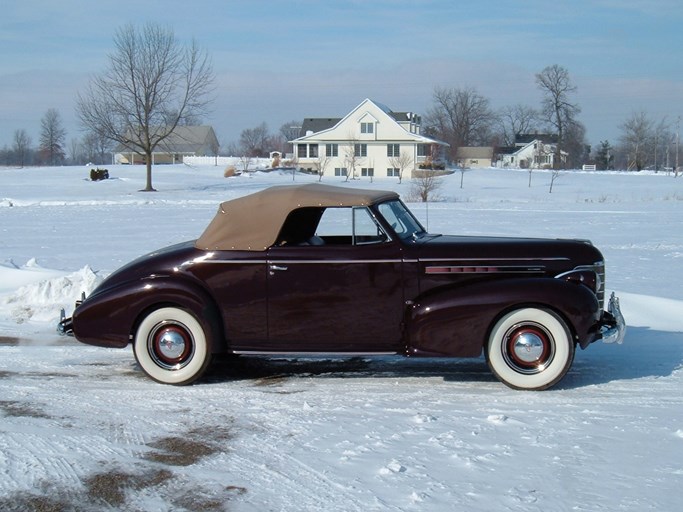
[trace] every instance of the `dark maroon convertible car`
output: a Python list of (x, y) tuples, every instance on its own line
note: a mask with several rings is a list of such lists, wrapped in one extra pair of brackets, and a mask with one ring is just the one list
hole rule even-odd
[(355, 189), (314, 184), (275, 187), (221, 204), (217, 214), (199, 239), (175, 245), (141, 257), (110, 275), (90, 296), (78, 302), (72, 318), (62, 318), (59, 329), (85, 343), (109, 347), (124, 347), (132, 342), (135, 357), (144, 371), (157, 382), (186, 385), (203, 375), (214, 354), (319, 354), (352, 355), (395, 354), (412, 357), (479, 357), (483, 350), (493, 374), (510, 387), (521, 389), (545, 389), (558, 382), (571, 367), (576, 345), (585, 348), (594, 341), (621, 342), (625, 332), (624, 321), (614, 294), (604, 311), (604, 258), (589, 241), (450, 236), (427, 233), (394, 192)]

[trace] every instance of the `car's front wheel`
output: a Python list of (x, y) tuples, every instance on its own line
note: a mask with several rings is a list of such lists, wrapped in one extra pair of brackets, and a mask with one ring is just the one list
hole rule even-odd
[(203, 374), (209, 365), (211, 358), (207, 334), (201, 323), (189, 312), (175, 307), (164, 307), (151, 312), (141, 321), (135, 335), (133, 347), (136, 359), (146, 374), (156, 381), (167, 384), (183, 385), (193, 382)]
[(486, 356), (489, 367), (497, 378), (508, 386), (516, 389), (535, 390), (545, 389), (557, 383), (567, 372), (573, 362), (575, 347), (566, 323), (556, 314), (548, 310), (530, 307), (517, 309), (506, 314), (496, 323), (491, 331), (486, 348)]

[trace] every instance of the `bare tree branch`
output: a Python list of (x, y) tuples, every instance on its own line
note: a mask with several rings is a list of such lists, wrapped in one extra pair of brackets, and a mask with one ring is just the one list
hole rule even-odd
[(145, 158), (147, 169), (147, 183), (144, 191), (152, 191), (152, 155), (156, 147), (166, 139), (178, 125), (185, 124), (186, 119), (195, 119), (207, 113), (212, 100), (211, 95), (214, 77), (210, 60), (207, 54), (198, 47), (195, 41), (183, 48), (177, 40), (172, 30), (150, 23), (139, 29), (132, 25), (126, 25), (114, 34), (114, 52), (109, 55), (109, 68), (101, 74), (95, 76), (77, 100), (77, 114), (83, 126), (93, 133), (122, 145)]
[(65, 144), (66, 131), (63, 127), (60, 114), (55, 108), (49, 108), (41, 121), (41, 129), (39, 150), (41, 154), (41, 158), (50, 165), (60, 164), (64, 161), (65, 155), (64, 142)]
[(555, 166), (559, 166), (562, 161), (561, 155), (566, 143), (566, 136), (572, 125), (576, 123), (576, 117), (582, 109), (576, 104), (571, 102), (569, 96), (577, 90), (576, 86), (571, 82), (568, 71), (559, 65), (553, 65), (545, 68), (536, 75), (536, 83), (544, 94), (544, 98), (542, 102), (542, 116), (557, 132), (558, 140), (556, 151)]
[(436, 137), (450, 144), (450, 151), (452, 159), (456, 157), (458, 148), (463, 146), (482, 145), (489, 144), (491, 137), (491, 129), (496, 119), (495, 113), (491, 110), (489, 100), (477, 93), (475, 89), (470, 87), (462, 89), (450, 89), (437, 87), (434, 91), (433, 98), (434, 104), (428, 111), (426, 118), (426, 124)]

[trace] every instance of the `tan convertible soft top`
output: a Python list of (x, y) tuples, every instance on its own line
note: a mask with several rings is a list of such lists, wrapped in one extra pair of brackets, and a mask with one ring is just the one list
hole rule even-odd
[(316, 183), (304, 185), (275, 186), (253, 194), (221, 203), (217, 213), (202, 235), (196, 240), (195, 247), (205, 250), (233, 250), (262, 251), (274, 244), (285, 220), (291, 211), (303, 207), (319, 207), (364, 206), (400, 197), (395, 192), (379, 190), (367, 190), (339, 187)]

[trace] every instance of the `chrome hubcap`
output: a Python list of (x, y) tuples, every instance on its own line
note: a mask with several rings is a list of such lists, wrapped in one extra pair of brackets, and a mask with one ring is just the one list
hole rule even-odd
[(181, 356), (185, 350), (186, 342), (182, 335), (176, 331), (172, 330), (164, 330), (159, 339), (159, 350), (162, 357), (169, 359), (175, 359)]
[(506, 333), (502, 349), (504, 359), (509, 366), (516, 371), (523, 374), (536, 374), (542, 372), (552, 362), (555, 352), (555, 344), (554, 339), (548, 330), (538, 323), (524, 323), (512, 326)]
[(530, 363), (540, 360), (544, 350), (543, 341), (539, 336), (532, 332), (523, 332), (513, 340), (513, 345), (514, 357), (525, 362)]
[(186, 366), (191, 359), (194, 352), (194, 339), (190, 331), (183, 324), (176, 322), (169, 322), (165, 321), (158, 324), (150, 333), (148, 340), (148, 344), (149, 354), (157, 365), (165, 369), (172, 370), (177, 370)]

